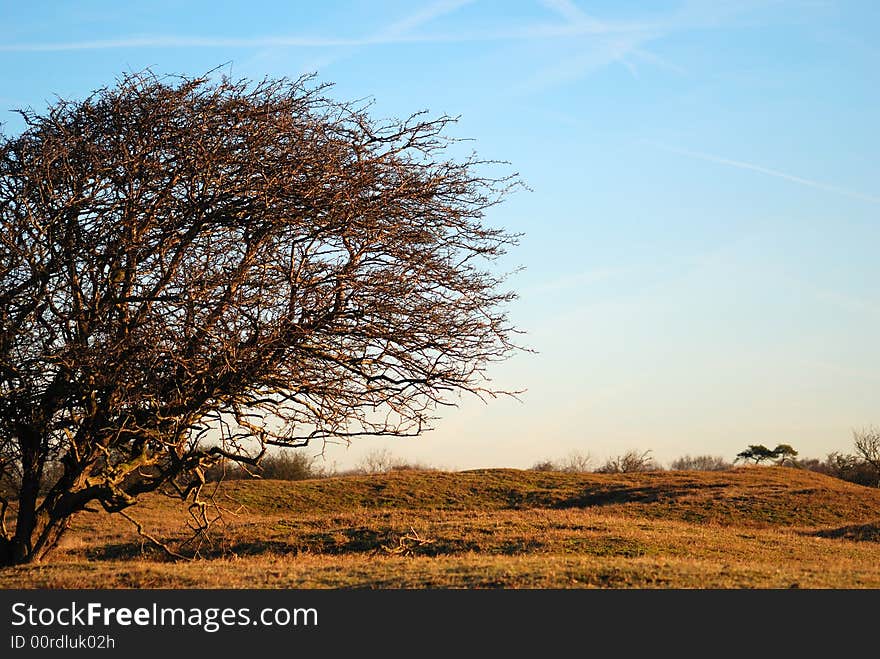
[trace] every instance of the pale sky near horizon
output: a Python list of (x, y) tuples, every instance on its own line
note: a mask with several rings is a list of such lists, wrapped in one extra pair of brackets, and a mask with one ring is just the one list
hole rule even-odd
[(531, 189), (516, 192), (486, 218), (525, 236), (503, 265), (523, 269), (508, 280), (521, 298), (511, 306), (511, 319), (526, 332), (521, 341), (535, 350), (492, 370), (498, 386), (526, 389), (519, 402), (505, 398), (483, 403), (465, 398), (458, 409), (444, 410), (435, 430), (417, 439), (367, 440), (326, 448), (327, 465), (354, 467), (368, 452), (386, 449), (403, 460), (451, 469), (528, 466), (577, 451), (591, 454), (597, 463), (628, 450), (650, 451), (664, 465), (685, 453), (733, 457), (748, 444), (790, 444), (808, 458), (852, 449), (852, 430), (880, 423), (880, 133), (876, 128), (880, 97), (880, 2), (806, 0), (662, 0), (623, 2), (583, 0), (423, 0), (375, 2), (170, 2), (0, 0), (0, 120), (7, 135), (22, 129), (13, 107), (45, 108), (55, 97), (82, 98), (127, 71), (196, 75), (220, 66), (234, 78), (291, 77), (314, 71), (340, 101), (371, 97), (375, 116), (406, 116), (417, 110), (461, 116), (453, 131), (482, 157), (507, 161)]

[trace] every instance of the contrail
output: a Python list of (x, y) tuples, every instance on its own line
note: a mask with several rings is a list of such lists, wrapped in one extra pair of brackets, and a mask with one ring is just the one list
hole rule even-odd
[(817, 181), (796, 176), (743, 161), (734, 160), (718, 156), (669, 146), (654, 142), (647, 143), (666, 151), (689, 157), (756, 172), (790, 181), (802, 185), (873, 203), (880, 204), (880, 197), (866, 194), (831, 185)]
[(323, 47), (364, 45), (372, 41), (365, 39), (348, 39), (289, 37), (261, 37), (250, 39), (236, 38), (155, 36), (148, 37), (78, 41), (72, 42), (52, 42), (9, 44), (0, 44), (0, 52), (39, 52), (136, 48), (203, 47), (259, 47), (282, 46), (307, 47)]
[(349, 47), (404, 44), (455, 43), (552, 39), (590, 35), (623, 35), (653, 33), (655, 27), (649, 24), (625, 24), (535, 25), (518, 28), (504, 28), (492, 31), (444, 33), (431, 35), (415, 35), (400, 31), (404, 28), (410, 28), (465, 4), (461, 2), (444, 6), (446, 10), (441, 12), (439, 8), (430, 14), (426, 12), (396, 24), (375, 36), (350, 38), (291, 36), (263, 36), (248, 38), (185, 36), (174, 36), (164, 35), (76, 41), (10, 43), (0, 43), (0, 52), (46, 52), (132, 48), (166, 48), (175, 47), (196, 48), (219, 47), (262, 48), (269, 47), (299, 47), (308, 48)]

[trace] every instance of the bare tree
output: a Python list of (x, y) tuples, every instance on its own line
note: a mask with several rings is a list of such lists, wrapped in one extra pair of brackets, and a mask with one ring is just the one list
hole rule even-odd
[[(492, 264), (518, 237), (484, 223), (484, 215), (518, 180), (487, 177), (489, 163), (473, 157), (456, 161), (447, 157), (449, 117), (379, 121), (368, 116), (368, 104), (334, 102), (312, 78), (257, 82), (157, 76), (148, 72), (128, 75), (82, 101), (59, 100), (44, 114), (21, 110), (26, 126), (20, 136), (0, 138), (0, 472), (16, 483), (15, 505), (4, 499), (0, 532), (0, 565), (40, 560), (54, 547), (73, 515), (92, 502), (122, 514), (143, 493), (160, 489), (197, 502), (206, 469), (221, 460), (255, 465), (267, 446), (296, 447), (310, 442), (367, 435), (414, 435), (429, 428), (439, 405), (453, 404), (456, 391), (495, 396), (485, 368), (516, 350), (504, 307), (515, 295), (502, 289), (504, 278)], [(49, 464), (61, 464), (57, 477), (45, 484)], [(8, 530), (4, 516), (14, 510), (16, 524)]]
[(733, 465), (721, 456), (707, 455), (696, 455), (698, 456), (685, 455), (673, 461), (670, 466), (670, 470), (695, 471), (722, 471), (730, 469)]
[(362, 457), (355, 469), (355, 473), (370, 474), (380, 474), (387, 473), (393, 470), (396, 465), (403, 464), (401, 460), (397, 458), (387, 449), (374, 449)]
[(559, 467), (561, 471), (568, 473), (586, 473), (591, 471), (593, 459), (589, 452), (581, 452), (573, 449), (560, 463)]
[(607, 459), (604, 465), (596, 470), (599, 473), (631, 473), (655, 471), (663, 470), (661, 465), (655, 461), (651, 454), (651, 449), (641, 453), (635, 450), (630, 450), (625, 453), (618, 456)]
[(853, 432), (854, 440), (854, 446), (857, 455), (873, 470), (876, 483), (880, 485), (880, 428), (874, 427), (867, 427), (862, 430)]
[(555, 471), (567, 473), (587, 473), (591, 471), (592, 457), (589, 453), (585, 453), (575, 450), (567, 455), (564, 459), (558, 461), (550, 460), (544, 460), (532, 465), (531, 470), (538, 471)]

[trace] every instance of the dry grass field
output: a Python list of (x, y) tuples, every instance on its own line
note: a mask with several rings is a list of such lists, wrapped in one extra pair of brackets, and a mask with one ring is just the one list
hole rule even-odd
[[(658, 472), (634, 474), (578, 474), (500, 469), (461, 472), (403, 471), (367, 476), (343, 476), (302, 481), (230, 481), (217, 488), (209, 515), (220, 515), (195, 561), (172, 560), (141, 540), (128, 521), (101, 513), (82, 513), (50, 563), (0, 569), (0, 588), (402, 588), (406, 589), (469, 588), (677, 588), (700, 589), (761, 588), (863, 589), (880, 587), (880, 489), (867, 488), (811, 472), (778, 467), (743, 467), (723, 472)], [(154, 495), (131, 512), (150, 534), (168, 541), (186, 537), (187, 513), (178, 501)]]

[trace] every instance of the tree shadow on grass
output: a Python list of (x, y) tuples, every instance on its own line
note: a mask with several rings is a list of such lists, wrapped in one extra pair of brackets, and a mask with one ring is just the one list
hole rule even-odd
[[(305, 553), (335, 556), (359, 554), (393, 555), (401, 548), (401, 538), (407, 534), (399, 529), (373, 529), (361, 527), (339, 529), (329, 532), (314, 532), (289, 539), (267, 538), (218, 537), (212, 542), (200, 545), (198, 556), (207, 559), (235, 556), (285, 555)], [(82, 553), (90, 561), (119, 561), (145, 559), (154, 560), (175, 560), (159, 548), (147, 542), (131, 541), (132, 542), (113, 543), (87, 549)], [(413, 547), (405, 553), (412, 555), (434, 556), (481, 550), (481, 544), (473, 540), (461, 538), (434, 538), (425, 544)], [(527, 552), (536, 548), (527, 543), (510, 543), (504, 546), (493, 548), (493, 553), (512, 554)]]
[(812, 536), (833, 539), (843, 539), (855, 541), (880, 542), (880, 523), (872, 523), (853, 525), (849, 525), (841, 527), (816, 531), (806, 534)]
[(562, 509), (632, 503), (652, 503), (672, 501), (693, 493), (693, 488), (685, 487), (673, 487), (659, 488), (655, 486), (632, 486), (622, 484), (590, 488), (577, 495), (563, 499), (550, 502), (551, 507)]
[[(318, 532), (305, 535), (298, 539), (298, 546), (311, 552), (332, 555), (360, 553), (393, 554), (407, 546), (404, 540), (406, 533), (399, 529), (385, 529), (379, 530), (362, 527), (341, 529), (331, 532)], [(405, 553), (432, 556), (480, 550), (480, 545), (476, 541), (460, 538), (426, 538), (425, 544), (413, 544)]]
[(105, 545), (89, 548), (82, 553), (90, 560), (134, 560), (148, 558), (152, 560), (161, 560), (170, 558), (164, 551), (148, 542), (142, 543), (138, 541), (111, 543)]

